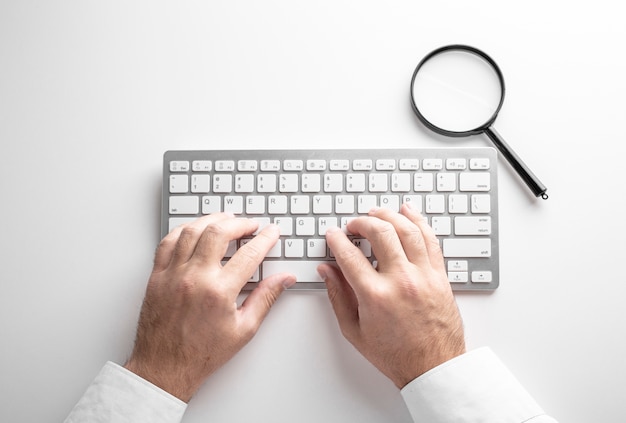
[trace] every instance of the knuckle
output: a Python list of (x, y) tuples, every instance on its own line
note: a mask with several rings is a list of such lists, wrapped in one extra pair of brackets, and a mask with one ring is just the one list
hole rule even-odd
[(350, 246), (335, 253), (337, 261), (349, 266), (358, 264), (364, 256), (360, 249), (354, 246)]
[(225, 235), (225, 231), (224, 227), (219, 223), (217, 222), (211, 222), (213, 223), (209, 223), (204, 229), (204, 232), (208, 235), (215, 238), (219, 238)]
[(197, 236), (197, 235), (200, 231), (197, 227), (188, 225), (190, 226), (184, 226), (181, 231), (180, 237), (178, 238), (189, 238)]
[(237, 253), (242, 261), (242, 263), (254, 263), (260, 260), (258, 258), (263, 256), (263, 253), (257, 245), (252, 242), (247, 243), (237, 251)]

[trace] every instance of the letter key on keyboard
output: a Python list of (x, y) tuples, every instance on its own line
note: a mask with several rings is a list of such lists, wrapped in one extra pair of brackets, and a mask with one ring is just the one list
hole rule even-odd
[[(426, 217), (439, 239), (445, 259), (448, 278), (454, 290), (494, 290), (499, 286), (498, 207), (496, 152), (491, 148), (441, 148), (443, 149), (259, 150), (169, 151), (164, 154), (162, 203), (161, 236), (165, 235), (175, 227), (208, 214), (226, 211), (258, 221), (260, 228), (273, 223), (280, 227), (281, 237), (258, 269), (250, 278), (245, 289), (251, 289), (266, 276), (280, 272), (293, 272), (298, 278), (295, 289), (317, 289), (326, 287), (315, 269), (321, 263), (335, 261), (324, 240), (326, 231), (329, 227), (340, 227), (375, 267), (376, 260), (369, 241), (348, 233), (346, 227), (350, 220), (367, 214), (372, 207), (385, 207), (398, 212), (402, 203), (410, 202)], [(250, 238), (232, 241), (224, 261), (233, 256)]]

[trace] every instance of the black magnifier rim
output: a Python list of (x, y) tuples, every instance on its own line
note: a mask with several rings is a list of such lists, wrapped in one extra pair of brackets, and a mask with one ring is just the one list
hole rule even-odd
[[(505, 85), (503, 75), (499, 67), (493, 59), (484, 52), (472, 46), (460, 44), (454, 44), (441, 47), (434, 50), (425, 56), (416, 67), (411, 80), (410, 88), (411, 104), (414, 112), (422, 123), (431, 130), (439, 134), (452, 137), (464, 137), (481, 134), (493, 124), (503, 104), (505, 95)], [(478, 56), (485, 60), (495, 71), (499, 80), (501, 91), (500, 101), (493, 115), (483, 124), (471, 130), (463, 131), (452, 131), (435, 125), (428, 120), (420, 111), (416, 104), (414, 96), (414, 85), (417, 74), (423, 65), (429, 60), (435, 56), (450, 51), (464, 51)]]

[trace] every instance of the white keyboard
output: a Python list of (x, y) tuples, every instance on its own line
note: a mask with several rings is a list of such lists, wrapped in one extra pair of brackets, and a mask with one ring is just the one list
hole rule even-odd
[[(426, 217), (440, 239), (450, 282), (454, 290), (493, 290), (499, 285), (498, 244), (497, 152), (491, 148), (452, 148), (448, 149), (262, 150), (169, 151), (164, 154), (161, 235), (165, 235), (176, 226), (204, 215), (223, 211), (258, 220), (261, 228), (271, 223), (280, 226), (281, 238), (245, 287), (249, 290), (266, 275), (284, 271), (295, 273), (299, 280), (293, 288), (309, 289), (326, 288), (315, 269), (320, 262), (333, 260), (324, 238), (325, 231), (332, 225), (345, 229), (350, 219), (366, 214), (373, 207), (386, 207), (398, 211), (402, 202), (413, 202)], [(347, 234), (375, 266), (375, 259), (368, 241)], [(228, 260), (247, 239), (232, 242), (224, 260)]]

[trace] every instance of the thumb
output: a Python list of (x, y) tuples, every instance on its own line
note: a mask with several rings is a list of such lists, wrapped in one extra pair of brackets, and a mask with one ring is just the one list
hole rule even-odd
[(241, 310), (247, 320), (257, 328), (265, 318), (272, 306), (284, 291), (295, 283), (296, 279), (294, 275), (286, 273), (278, 273), (270, 276), (261, 281), (257, 287), (249, 294), (242, 304)]
[(352, 288), (339, 269), (332, 265), (327, 264), (323, 264), (318, 267), (318, 272), (325, 282), (327, 287), (328, 296), (338, 321), (341, 330), (344, 336), (350, 340), (351, 336), (355, 334), (359, 324), (358, 311), (358, 300)]

